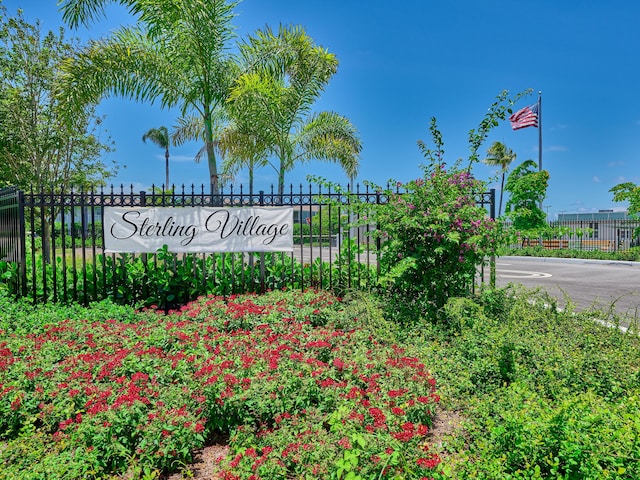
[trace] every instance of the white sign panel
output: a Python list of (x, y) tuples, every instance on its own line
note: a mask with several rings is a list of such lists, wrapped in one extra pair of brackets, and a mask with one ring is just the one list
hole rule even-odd
[(232, 208), (198, 207), (105, 207), (103, 220), (105, 252), (110, 253), (128, 252), (133, 253), (154, 253), (166, 244), (171, 252), (258, 252), (293, 251), (293, 207), (254, 207)]

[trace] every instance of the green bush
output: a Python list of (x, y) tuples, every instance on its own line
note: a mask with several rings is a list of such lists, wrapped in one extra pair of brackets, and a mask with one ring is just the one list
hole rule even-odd
[(634, 247), (627, 250), (622, 250), (611, 252), (605, 252), (598, 250), (560, 249), (547, 249), (540, 246), (534, 247), (510, 248), (500, 248), (498, 253), (502, 256), (510, 255), (515, 256), (547, 257), (550, 258), (570, 258), (591, 259), (621, 261), (640, 261), (640, 247)]
[[(243, 255), (239, 253), (200, 255), (177, 255), (164, 248), (153, 255), (146, 256), (129, 254), (109, 255), (98, 254), (95, 259), (83, 265), (81, 261), (72, 262), (57, 255), (54, 263), (46, 263), (41, 255), (27, 256), (26, 270), (28, 274), (27, 296), (37, 302), (51, 301), (87, 303), (108, 298), (118, 303), (130, 305), (156, 305), (166, 309), (176, 308), (204, 294), (226, 295), (245, 292), (260, 292), (268, 289), (317, 287), (332, 288), (339, 296), (352, 289), (361, 289), (376, 283), (377, 273), (375, 266), (364, 264), (357, 260), (361, 247), (352, 242), (345, 242), (333, 262), (325, 262), (318, 258), (310, 264), (300, 262), (289, 254), (273, 253)], [(16, 264), (0, 262), (1, 291), (11, 294), (17, 294), (19, 272)]]
[(469, 431), (474, 441), (471, 448), (466, 454), (467, 458), (482, 458), (480, 462), (459, 463), (458, 478), (503, 478), (526, 479), (540, 478), (573, 479), (640, 479), (640, 391), (613, 402), (590, 391), (572, 394), (568, 392), (555, 402), (539, 395), (537, 391), (518, 383), (499, 391), (473, 411), (474, 421)]
[(447, 171), (441, 163), (424, 169), (424, 177), (403, 185), (404, 192), (401, 196), (387, 190), (384, 194), (390, 199), (387, 204), (376, 206), (376, 221), (379, 226), (378, 234), (388, 239), (383, 245), (380, 260), (382, 272), (386, 272), (381, 279), (381, 285), (387, 293), (390, 311), (396, 310), (400, 317), (414, 316), (435, 318), (449, 298), (468, 295), (472, 291), (477, 267), (483, 263), (486, 256), (494, 252), (497, 231), (494, 221), (488, 217), (485, 209), (477, 205), (475, 194), (484, 190), (484, 185), (476, 180), (467, 172), (454, 169)]
[(475, 302), (468, 298), (451, 298), (444, 308), (445, 322), (435, 332), (432, 327), (414, 341), (423, 345), (421, 352), (436, 371), (444, 407), (465, 412), (466, 421), (461, 432), (448, 437), (443, 444), (443, 454), (449, 459), (443, 462), (442, 473), (448, 478), (484, 478), (631, 479), (640, 476), (640, 424), (638, 414), (640, 406), (640, 337), (603, 325), (596, 320), (603, 317), (597, 312), (575, 313), (570, 310), (560, 311), (555, 308), (553, 298), (542, 292), (513, 287), (505, 290), (488, 289), (482, 290)]
[[(230, 453), (221, 466), (220, 478), (261, 478), (273, 480), (295, 478), (339, 478), (420, 479), (435, 473), (440, 457), (427, 449), (428, 433), (438, 400), (431, 372), (413, 350), (396, 344), (383, 319), (352, 316), (369, 310), (370, 305), (352, 306), (325, 292), (278, 291), (263, 295), (204, 296), (167, 316), (153, 309), (138, 312), (106, 302), (94, 309), (44, 307), (23, 311), (24, 321), (0, 341), (0, 446), (1, 478), (46, 479), (105, 478), (117, 476), (153, 478), (193, 461), (193, 452), (218, 433), (230, 434)], [(0, 311), (0, 324), (8, 323)]]

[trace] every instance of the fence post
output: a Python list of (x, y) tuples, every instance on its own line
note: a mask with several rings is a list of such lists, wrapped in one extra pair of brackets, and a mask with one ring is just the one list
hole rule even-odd
[[(496, 283), (496, 258), (494, 253), (490, 258), (490, 287), (495, 289)], [(495, 205), (496, 189), (493, 187), (490, 191), (490, 215), (491, 219), (495, 220), (496, 216)]]
[[(260, 285), (261, 293), (264, 293), (266, 289), (265, 286), (265, 278), (266, 274), (265, 265), (265, 253), (260, 251)], [(259, 206), (262, 207), (264, 206), (264, 191), (260, 189), (259, 194)]]
[(494, 188), (490, 189), (490, 217), (495, 220), (496, 218), (495, 200), (496, 194), (496, 190), (497, 189)]
[(26, 259), (27, 255), (26, 250), (26, 237), (25, 214), (25, 207), (24, 192), (21, 190), (17, 190), (19, 228), (19, 259), (20, 281), (23, 298), (27, 296), (27, 278)]

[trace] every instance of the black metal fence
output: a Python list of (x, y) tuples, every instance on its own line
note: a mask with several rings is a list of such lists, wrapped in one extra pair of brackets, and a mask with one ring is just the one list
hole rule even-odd
[(26, 268), (25, 257), (26, 253), (24, 221), (24, 203), (23, 192), (13, 187), (0, 190), (0, 261), (13, 263), (16, 268), (16, 279), (15, 292), (24, 295), (26, 294), (26, 283), (24, 279), (26, 276)]
[[(381, 246), (380, 239), (372, 235), (376, 225), (348, 227), (357, 218), (348, 205), (352, 202), (379, 204), (388, 200), (384, 194), (366, 187), (342, 190), (300, 185), (283, 194), (261, 191), (256, 193), (231, 187), (215, 195), (206, 192), (204, 187), (167, 191), (153, 188), (152, 193), (112, 186), (95, 191), (41, 192), (23, 192), (13, 188), (0, 191), (0, 252), (10, 271), (5, 277), (14, 283), (10, 289), (20, 296), (29, 297), (35, 302), (70, 301), (85, 303), (111, 297), (134, 303), (154, 299), (165, 306), (178, 304), (202, 292), (227, 294), (287, 287), (306, 288), (313, 286), (337, 288), (367, 287), (380, 273), (379, 255)], [(103, 207), (164, 206), (284, 206), (292, 206), (294, 213), (294, 251), (290, 253), (234, 253), (178, 254), (162, 251), (155, 254), (113, 254), (103, 252), (104, 239), (102, 225)], [(487, 208), (489, 216), (495, 216), (495, 190), (477, 194), (477, 203)]]
[(640, 225), (640, 220), (626, 218), (622, 219), (601, 217), (588, 218), (588, 214), (583, 216), (586, 218), (580, 218), (549, 222), (546, 229), (540, 235), (536, 234), (534, 239), (522, 236), (510, 245), (512, 248), (539, 247), (550, 250), (568, 249), (573, 250), (610, 252), (627, 251), (640, 245), (639, 229)]

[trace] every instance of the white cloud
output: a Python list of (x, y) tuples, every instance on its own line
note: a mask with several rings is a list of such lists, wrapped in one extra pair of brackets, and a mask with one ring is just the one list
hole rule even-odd
[(593, 176), (593, 182), (596, 183), (601, 183), (601, 181), (599, 177), (597, 176)]
[[(190, 162), (195, 163), (195, 155), (189, 155), (171, 154), (170, 152), (169, 162), (171, 163), (175, 162), (179, 163), (186, 162)], [(164, 153), (159, 153), (153, 156), (154, 159), (160, 161), (165, 162), (165, 157)]]
[(195, 155), (177, 155), (173, 156), (174, 155), (170, 156), (170, 163), (171, 161), (182, 162), (190, 162), (195, 163)]
[[(132, 183), (123, 184), (123, 190), (125, 193), (133, 191), (131, 192), (137, 193), (141, 191), (150, 191), (152, 186), (148, 184), (144, 184), (140, 182), (130, 182)], [(114, 185), (114, 191), (119, 191), (120, 185)]]
[(568, 150), (567, 147), (559, 145), (554, 145), (547, 148), (547, 151), (554, 152), (564, 152)]

